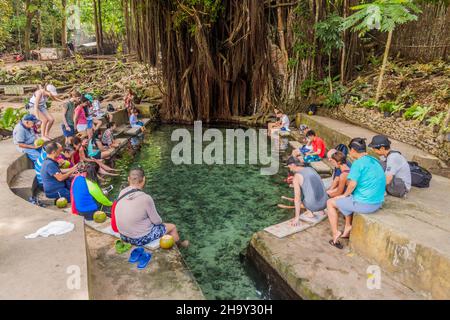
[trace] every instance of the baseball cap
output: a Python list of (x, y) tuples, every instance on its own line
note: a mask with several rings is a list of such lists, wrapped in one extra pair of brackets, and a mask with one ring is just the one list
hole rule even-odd
[(377, 135), (373, 137), (372, 140), (368, 146), (371, 148), (375, 148), (377, 149), (383, 147), (390, 147), (391, 143), (391, 141), (386, 136), (382, 135)]
[(58, 94), (55, 86), (50, 84), (48, 86), (47, 84), (46, 91), (50, 92), (52, 96), (57, 96)]
[(24, 121), (28, 121), (37, 122), (38, 120), (36, 116), (32, 114), (28, 114), (24, 116), (22, 120)]
[(299, 127), (300, 132), (301, 131), (304, 131), (308, 128), (305, 124), (301, 124)]
[(93, 100), (94, 100), (92, 95), (90, 94), (85, 94), (84, 97), (90, 101), (92, 104)]

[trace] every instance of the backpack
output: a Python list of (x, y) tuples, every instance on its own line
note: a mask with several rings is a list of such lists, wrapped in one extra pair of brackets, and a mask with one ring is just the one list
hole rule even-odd
[[(411, 185), (415, 187), (422, 188), (427, 188), (430, 186), (430, 182), (432, 178), (432, 175), (429, 171), (422, 167), (416, 162), (412, 161), (408, 161), (409, 167), (410, 167), (411, 177)], [(401, 154), (400, 152), (396, 151), (390, 151), (388, 155), (388, 156), (393, 153), (397, 153)]]
[(427, 170), (423, 167), (419, 166), (417, 162), (409, 161), (408, 163), (410, 167), (411, 175), (411, 182), (412, 186), (420, 188), (427, 188), (430, 186), (430, 182), (432, 178), (432, 174)]
[(112, 206), (111, 209), (111, 226), (114, 232), (119, 232), (116, 222), (115, 211), (117, 204), (117, 203), (125, 197), (131, 194), (142, 190), (136, 189), (132, 189), (125, 193), (116, 200), (114, 201)]
[(347, 146), (344, 144), (340, 144), (335, 147), (335, 150), (342, 152), (345, 156), (348, 156), (349, 151)]

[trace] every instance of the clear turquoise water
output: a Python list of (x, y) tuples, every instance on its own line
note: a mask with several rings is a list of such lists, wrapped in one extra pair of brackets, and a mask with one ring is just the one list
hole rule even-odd
[[(172, 131), (178, 127), (165, 125), (153, 129), (146, 137), (141, 150), (134, 156), (125, 155), (117, 162), (118, 166), (126, 169), (138, 165), (145, 169), (147, 180), (146, 190), (153, 198), (163, 221), (176, 223), (182, 237), (190, 240), (190, 247), (181, 251), (185, 260), (208, 299), (260, 299), (275, 298), (270, 295), (270, 290), (264, 282), (264, 276), (259, 274), (240, 255), (246, 248), (254, 232), (285, 220), (293, 213), (276, 208), (281, 196), (290, 194), (289, 188), (281, 181), (286, 175), (286, 169), (281, 169), (280, 174), (273, 176), (264, 176), (260, 174), (260, 167), (256, 165), (183, 165), (175, 166), (170, 159), (172, 147), (177, 143), (170, 140)], [(116, 194), (122, 185), (126, 184), (126, 173), (113, 181)]]

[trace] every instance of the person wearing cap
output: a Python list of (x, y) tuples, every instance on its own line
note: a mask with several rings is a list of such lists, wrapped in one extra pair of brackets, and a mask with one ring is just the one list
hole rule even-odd
[[(348, 182), (346, 190), (343, 195), (333, 198), (327, 201), (328, 218), (331, 226), (333, 238), (328, 242), (337, 248), (342, 249), (343, 247), (339, 240), (341, 238), (348, 238), (350, 234), (352, 226), (352, 218), (354, 212), (362, 214), (366, 214), (373, 213), (380, 209), (384, 201), (386, 178), (382, 167), (377, 159), (367, 154), (367, 149), (365, 139), (361, 138), (353, 138), (349, 145), (349, 155), (354, 160), (347, 178)], [(345, 217), (345, 227), (343, 232), (338, 230), (338, 220), (339, 216), (337, 210), (339, 210)]]
[(55, 86), (49, 84), (45, 86), (40, 86), (38, 90), (35, 91), (28, 104), (28, 108), (32, 108), (34, 113), (38, 119), (42, 121), (42, 126), (41, 130), (43, 138), (50, 140), (49, 133), (50, 135), (50, 130), (53, 125), (55, 120), (53, 116), (49, 112), (47, 109), (47, 103), (49, 99), (57, 101), (62, 102), (62, 100), (58, 98), (58, 94)]
[(31, 161), (35, 164), (40, 155), (41, 146), (35, 146), (35, 141), (37, 137), (34, 128), (35, 124), (38, 120), (35, 115), (30, 114), (26, 114), (23, 118), (15, 127), (13, 131), (13, 143), (15, 144), (18, 151), (26, 154)]
[(292, 226), (298, 226), (300, 218), (300, 213), (302, 206), (308, 210), (302, 216), (303, 220), (311, 220), (316, 219), (315, 213), (324, 215), (324, 209), (326, 209), (328, 197), (323, 183), (319, 174), (311, 167), (305, 167), (300, 164), (296, 158), (291, 156), (287, 162), (289, 168), (294, 174), (293, 182), (294, 192), (295, 216), (291, 223)]
[(386, 190), (388, 194), (396, 197), (403, 198), (411, 189), (411, 173), (409, 165), (405, 157), (400, 152), (391, 150), (391, 142), (385, 135), (377, 135), (373, 137), (369, 147), (381, 158), (380, 162), (385, 171), (386, 177)]

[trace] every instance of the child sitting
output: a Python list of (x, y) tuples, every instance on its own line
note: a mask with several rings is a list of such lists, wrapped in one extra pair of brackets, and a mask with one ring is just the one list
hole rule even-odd
[(116, 129), (116, 125), (115, 122), (108, 122), (106, 126), (107, 128), (104, 132), (101, 139), (102, 143), (109, 148), (118, 148), (119, 146), (119, 142), (118, 142), (114, 139), (114, 135), (113, 131)]
[(144, 122), (138, 120), (139, 111), (137, 109), (133, 109), (130, 116), (129, 120), (130, 122), (130, 126), (133, 128), (137, 128), (137, 127), (141, 128), (142, 132), (145, 132)]

